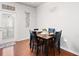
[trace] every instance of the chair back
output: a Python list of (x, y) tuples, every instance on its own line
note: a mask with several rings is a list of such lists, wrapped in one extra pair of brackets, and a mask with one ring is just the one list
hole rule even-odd
[(30, 39), (33, 40), (37, 40), (37, 36), (36, 31), (32, 31), (31, 33), (30, 31)]
[(36, 28), (35, 27), (34, 31), (38, 31), (40, 29)]
[(54, 33), (55, 32), (55, 28), (48, 28), (48, 32), (50, 33)]

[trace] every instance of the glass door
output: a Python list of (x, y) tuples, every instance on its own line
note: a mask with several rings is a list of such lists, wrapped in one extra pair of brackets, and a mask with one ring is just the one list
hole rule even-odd
[(8, 13), (4, 12), (1, 12), (0, 17), (0, 29), (2, 29), (2, 37), (3, 41), (5, 39), (10, 39), (14, 38), (14, 21), (15, 19), (14, 14), (11, 14), (7, 12)]

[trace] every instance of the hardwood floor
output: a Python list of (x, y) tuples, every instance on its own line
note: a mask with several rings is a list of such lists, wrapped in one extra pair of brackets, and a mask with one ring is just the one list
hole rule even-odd
[(2, 56), (3, 52), (2, 54), (3, 49), (0, 49), (0, 56)]
[(14, 47), (14, 55), (17, 56), (28, 56), (32, 55), (30, 56), (34, 55), (31, 51), (29, 45), (29, 40), (26, 40), (22, 41), (16, 42), (16, 45)]
[[(25, 40), (21, 41), (16, 42), (16, 44), (15, 44), (13, 49), (11, 50), (15, 53), (12, 55), (17, 56), (35, 56), (35, 52), (32, 52), (30, 49), (29, 44), (29, 40)], [(61, 48), (61, 52), (60, 56), (77, 56), (74, 54), (69, 52), (62, 49)], [(53, 51), (51, 49), (49, 52), (49, 56), (53, 56)], [(2, 49), (0, 49), (0, 55), (3, 55), (2, 51), (4, 50)], [(60, 55), (56, 52), (58, 51), (54, 51), (57, 53), (54, 55), (58, 56)], [(44, 54), (39, 54), (40, 56)], [(4, 47), (4, 49), (5, 49), (5, 48)]]

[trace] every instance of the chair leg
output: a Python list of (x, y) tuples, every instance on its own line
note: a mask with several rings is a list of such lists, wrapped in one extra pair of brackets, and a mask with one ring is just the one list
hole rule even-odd
[(38, 45), (36, 48), (36, 56), (38, 56)]
[(32, 53), (34, 48), (34, 43), (33, 41), (31, 45), (32, 47)]
[(53, 40), (53, 51), (55, 57), (55, 44)]
[(33, 51), (33, 45), (32, 47), (32, 53)]
[(31, 43), (32, 43), (30, 38), (30, 49), (31, 47)]
[(59, 56), (60, 54), (60, 42), (58, 42), (58, 46)]

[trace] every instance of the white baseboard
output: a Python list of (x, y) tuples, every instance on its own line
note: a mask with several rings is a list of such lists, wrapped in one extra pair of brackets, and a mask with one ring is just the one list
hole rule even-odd
[(79, 56), (79, 53), (76, 52), (66, 48), (62, 47), (60, 48), (63, 49), (74, 54)]
[(15, 41), (18, 41), (27, 40), (28, 38), (27, 39), (25, 38), (23, 39), (19, 39)]

